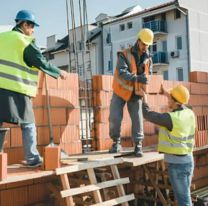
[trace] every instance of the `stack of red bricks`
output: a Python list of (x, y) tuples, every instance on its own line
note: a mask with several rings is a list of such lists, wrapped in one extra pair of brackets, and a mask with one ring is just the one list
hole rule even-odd
[[(78, 74), (69, 74), (66, 80), (57, 79), (47, 76), (47, 82), (49, 95), (51, 115), (52, 129), (55, 144), (60, 144), (61, 148), (68, 154), (76, 154), (82, 152), (82, 146), (80, 138), (79, 124), (80, 120), (79, 95)], [(44, 147), (49, 144), (50, 140), (49, 127), (49, 120), (47, 112), (46, 92), (45, 83), (45, 76), (41, 72), (37, 96), (33, 100), (33, 105), (35, 116), (36, 123), (37, 127), (37, 142), (39, 151), (42, 153)], [(19, 161), (24, 159), (23, 153), (22, 140), (22, 136), (20, 127), (16, 125), (9, 124), (5, 124), (5, 127), (10, 127), (10, 131), (7, 133), (4, 147), (5, 151), (8, 155), (8, 164), (18, 163)]]
[[(112, 96), (112, 86), (113, 76), (103, 75), (96, 75), (94, 76), (93, 77), (93, 102), (95, 114), (94, 137), (95, 141), (94, 144), (95, 150), (104, 150), (109, 149), (112, 144), (112, 141), (109, 135), (109, 121), (108, 121), (110, 109), (110, 103)], [(129, 139), (131, 132), (131, 124), (129, 116), (127, 113), (127, 108), (125, 107), (122, 124), (121, 131), (122, 140), (122, 144), (127, 147), (131, 147), (133, 143)]]
[[(207, 118), (208, 110), (208, 74), (204, 72), (190, 72), (190, 78), (191, 82), (175, 81), (169, 81), (163, 80), (162, 75), (153, 75), (149, 76), (149, 84), (147, 90), (148, 103), (151, 109), (151, 110), (159, 112), (168, 112), (168, 105), (167, 98), (164, 96), (159, 94), (161, 84), (163, 84), (166, 89), (170, 89), (179, 84), (183, 85), (189, 89), (191, 95), (189, 104), (193, 107), (193, 109), (196, 115), (197, 124), (196, 141), (196, 147), (208, 145), (208, 138), (207, 134), (208, 130), (208, 116)], [(113, 77), (105, 75), (97, 75), (93, 77), (94, 102), (95, 114), (95, 130), (94, 134), (95, 138), (95, 146), (97, 150), (102, 150), (109, 149), (112, 143), (112, 141), (109, 136), (109, 121), (108, 123), (110, 101), (112, 96), (112, 85)], [(134, 145), (131, 138), (131, 122), (126, 106), (124, 109), (124, 117), (122, 122), (121, 131), (122, 143), (124, 147), (129, 147)], [(157, 135), (157, 126), (151, 123), (144, 120), (144, 130), (145, 138), (143, 142), (144, 146), (148, 146), (156, 144), (158, 140)]]
[(190, 73), (191, 89), (191, 98), (190, 103), (193, 107), (193, 109), (196, 115), (197, 123), (197, 129), (195, 139), (195, 143), (196, 147), (203, 147), (208, 145), (208, 73), (206, 72), (199, 72), (195, 71)]

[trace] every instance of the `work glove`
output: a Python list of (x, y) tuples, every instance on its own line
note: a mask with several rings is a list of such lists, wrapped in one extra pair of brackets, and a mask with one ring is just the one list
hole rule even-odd
[(140, 75), (137, 75), (136, 82), (144, 84), (148, 84), (148, 80), (145, 74), (144, 73)]

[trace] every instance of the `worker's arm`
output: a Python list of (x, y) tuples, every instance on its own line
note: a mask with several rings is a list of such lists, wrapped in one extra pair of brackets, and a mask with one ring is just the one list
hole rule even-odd
[(66, 72), (62, 70), (61, 70), (57, 67), (46, 60), (46, 59), (42, 54), (40, 50), (33, 41), (29, 46), (25, 48), (24, 53), (24, 60), (27, 65), (31, 67), (36, 67), (45, 73), (46, 73), (51, 76), (55, 78), (58, 78), (59, 76), (64, 79), (66, 74)]
[(129, 66), (125, 57), (123, 53), (121, 52), (119, 52), (118, 55), (117, 67), (116, 67), (118, 70), (120, 77), (124, 79), (125, 80), (131, 81), (134, 82), (138, 82), (146, 84), (147, 83), (147, 79), (145, 75), (145, 74), (140, 75), (136, 75), (136, 74), (130, 72)]
[(167, 113), (160, 113), (153, 111), (151, 111), (147, 103), (143, 102), (142, 108), (143, 110), (143, 115), (145, 119), (155, 124), (166, 127), (168, 130), (172, 131), (173, 125), (172, 126), (172, 121), (170, 115)]

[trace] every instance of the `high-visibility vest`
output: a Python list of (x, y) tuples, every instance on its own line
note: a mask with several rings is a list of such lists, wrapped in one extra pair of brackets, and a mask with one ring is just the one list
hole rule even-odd
[(23, 55), (24, 53), (24, 49), (33, 41), (33, 37), (28, 36), (16, 31), (11, 31), (7, 32), (0, 33), (0, 88), (16, 92), (27, 95), (33, 97), (36, 95), (37, 86), (38, 80), (38, 69), (34, 67), (30, 67), (25, 64)]
[[(137, 84), (136, 83), (131, 81), (125, 80), (121, 77), (120, 78), (119, 72), (117, 67), (114, 73), (113, 86), (113, 90), (115, 94), (116, 94), (124, 100), (127, 101), (131, 98), (133, 91), (135, 91), (135, 86), (137, 86)], [(122, 52), (124, 55), (129, 65), (129, 71), (134, 74), (137, 75), (137, 68), (136, 64), (135, 59), (131, 52), (131, 49), (126, 49), (126, 50), (120, 52), (120, 53)], [(150, 70), (149, 69), (149, 61), (145, 61), (144, 67), (144, 71)]]
[(170, 131), (166, 128), (164, 127), (160, 127), (159, 134), (159, 138), (158, 151), (161, 152), (171, 154), (179, 155), (183, 155), (191, 153), (193, 151), (194, 143), (195, 127), (196, 129), (195, 116), (193, 112), (193, 111), (187, 108), (179, 111), (171, 112), (169, 113), (172, 121), (173, 127), (172, 131)]

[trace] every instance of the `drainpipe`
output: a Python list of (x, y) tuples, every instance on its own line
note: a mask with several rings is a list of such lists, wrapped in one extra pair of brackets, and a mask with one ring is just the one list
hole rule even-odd
[(190, 50), (190, 35), (189, 24), (188, 13), (186, 16), (186, 28), (187, 34), (186, 32), (187, 38), (186, 37), (187, 41), (187, 49), (188, 63), (188, 82), (189, 80), (189, 74), (191, 70), (190, 65), (191, 67), (191, 63)]

